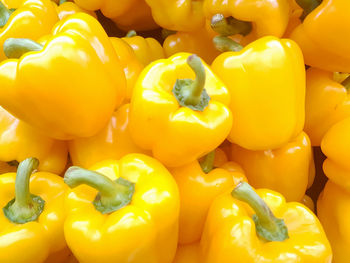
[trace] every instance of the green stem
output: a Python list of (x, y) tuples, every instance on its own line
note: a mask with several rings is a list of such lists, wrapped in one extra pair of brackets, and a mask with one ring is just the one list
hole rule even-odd
[(113, 181), (107, 177), (102, 174), (92, 171), (81, 168), (80, 167), (72, 166), (66, 172), (64, 176), (64, 181), (69, 187), (74, 188), (82, 184), (85, 184), (89, 186), (98, 190), (99, 192), (93, 202), (95, 208), (103, 214), (114, 212), (127, 205), (131, 202), (134, 191), (134, 184), (122, 178), (119, 178), (115, 181)]
[(22, 224), (28, 222), (36, 220), (42, 212), (44, 208), (45, 201), (41, 197), (30, 194), (29, 183), (30, 185), (30, 177), (34, 170), (38, 167), (39, 163), (38, 159), (34, 158), (27, 158), (19, 164), (15, 184), (15, 198), (10, 201), (3, 209), (5, 215), (11, 222), (16, 223)]
[(169, 36), (177, 33), (176, 31), (170, 30), (163, 28), (161, 32), (162, 38), (163, 39), (165, 39)]
[(59, 5), (61, 5), (66, 2), (68, 1), (66, 0), (60, 0), (59, 3)]
[(217, 36), (213, 38), (213, 42), (216, 49), (222, 52), (231, 51), (237, 52), (243, 49), (243, 46), (231, 39), (227, 37), (223, 36)]
[(1, 28), (5, 26), (7, 23), (11, 15), (15, 10), (16, 9), (8, 9), (0, 0), (0, 26)]
[(350, 89), (350, 74), (346, 79), (341, 82), (341, 83), (346, 89), (348, 92)]
[(188, 107), (194, 110), (201, 111), (205, 109), (209, 102), (210, 98), (204, 88), (206, 75), (205, 70), (203, 64), (201, 60), (197, 55), (193, 54), (187, 58), (187, 64), (189, 65), (196, 75), (195, 80), (189, 79), (177, 79), (173, 89), (173, 93), (177, 100), (181, 106)]
[(43, 49), (43, 45), (34, 41), (30, 39), (22, 38), (8, 38), (4, 43), (3, 48), (5, 55), (9, 58), (19, 58), (24, 54), (31, 51), (39, 51)]
[(249, 34), (251, 32), (252, 28), (252, 24), (249, 22), (238, 20), (232, 17), (225, 18), (223, 14), (217, 14), (212, 17), (211, 22), (211, 26), (213, 30), (223, 36), (230, 36), (238, 34), (240, 34), (244, 36)]
[(128, 31), (125, 37), (132, 37), (137, 36), (137, 32), (135, 30), (131, 30), (129, 31)]
[(207, 154), (204, 159), (200, 164), (202, 169), (204, 173), (208, 174), (213, 168), (214, 166), (215, 154), (215, 150), (213, 150), (213, 151)]
[(267, 205), (248, 183), (244, 182), (240, 182), (232, 192), (231, 195), (235, 198), (239, 200), (243, 201), (249, 204), (250, 206), (256, 213), (253, 217), (256, 227), (256, 231), (259, 236), (267, 241), (283, 241), (290, 237), (288, 235), (288, 230), (285, 224), (283, 219), (276, 218), (270, 209)]
[(309, 14), (321, 4), (322, 0), (295, 0), (298, 5), (303, 9), (303, 13), (301, 17), (299, 18), (302, 20), (304, 20), (307, 15)]

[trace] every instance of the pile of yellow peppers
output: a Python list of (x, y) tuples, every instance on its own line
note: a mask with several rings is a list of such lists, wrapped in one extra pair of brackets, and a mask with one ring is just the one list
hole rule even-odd
[(59, 0), (0, 0), (0, 263), (290, 263), (350, 263), (350, 0)]

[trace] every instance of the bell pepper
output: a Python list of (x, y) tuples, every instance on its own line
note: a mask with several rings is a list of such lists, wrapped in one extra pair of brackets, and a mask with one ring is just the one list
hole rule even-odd
[(350, 191), (350, 157), (349, 153), (350, 149), (350, 118), (347, 118), (333, 125), (328, 131), (323, 138), (321, 143), (321, 147), (322, 151), (327, 157), (323, 164), (323, 170), (325, 174), (330, 180), (339, 185)]
[(201, 263), (234, 263), (273, 262), (287, 262), (330, 263), (332, 259), (332, 252), (329, 242), (317, 217), (307, 208), (297, 202), (287, 203), (281, 194), (265, 189), (254, 190), (245, 182), (238, 184), (231, 194), (227, 193), (217, 197), (210, 208), (201, 242)]
[[(107, 35), (98, 21), (91, 16), (83, 13), (78, 13), (58, 23), (53, 32), (53, 36), (47, 42), (44, 47), (40, 44), (26, 39), (8, 39), (5, 44), (5, 49), (9, 57), (19, 57), (19, 59), (9, 59), (0, 64), (0, 104), (13, 115), (33, 126), (52, 138), (63, 140), (93, 136), (106, 125), (116, 107), (120, 105), (124, 99), (126, 90), (124, 73), (117, 56)], [(24, 53), (29, 50), (36, 50), (38, 51)]]
[(228, 162), (220, 167), (214, 167), (214, 160), (215, 152), (213, 151), (207, 155), (205, 159), (200, 163), (196, 160), (186, 165), (179, 167), (170, 170), (176, 181), (179, 188), (180, 196), (179, 238), (179, 244), (188, 244), (199, 241), (203, 230), (206, 217), (210, 206), (215, 197), (237, 185), (241, 181), (247, 181), (243, 171), (237, 163)]
[(21, 162), (18, 167), (17, 173), (7, 173), (0, 175), (0, 194), (1, 192), (0, 204), (3, 208), (0, 214), (0, 262), (33, 263), (43, 263), (51, 254), (60, 253), (66, 249), (66, 243), (64, 237), (63, 227), (65, 218), (64, 203), (64, 195), (67, 188), (63, 181), (63, 177), (47, 172), (37, 172), (32, 175), (32, 173), (38, 166), (38, 159), (34, 158), (28, 158)]
[(158, 25), (169, 30), (190, 32), (196, 30), (200, 28), (204, 25), (205, 21), (203, 13), (203, 1), (191, 0), (185, 0), (181, 1), (175, 0), (145, 0), (151, 9), (153, 18)]
[(98, 162), (108, 159), (119, 159), (123, 156), (130, 153), (148, 153), (147, 151), (143, 150), (136, 146), (131, 138), (129, 130), (129, 110), (130, 106), (129, 104), (125, 104), (115, 111), (106, 127), (97, 134), (88, 138), (80, 138), (69, 141), (69, 153), (73, 164), (84, 168), (88, 168)]
[(331, 181), (328, 181), (324, 188), (323, 192), (321, 193), (317, 202), (317, 210), (319, 219), (323, 226), (332, 247), (334, 256), (333, 262), (340, 263), (345, 263), (349, 262), (350, 254), (349, 250), (350, 242), (349, 238), (350, 234), (349, 226), (350, 214), (350, 193), (338, 185)]
[(59, 19), (62, 20), (71, 15), (74, 14), (81, 12), (87, 13), (95, 18), (97, 18), (96, 13), (93, 11), (86, 10), (80, 7), (74, 3), (72, 2), (64, 2), (58, 5), (55, 5)]
[(342, 83), (337, 82), (333, 77), (333, 73), (314, 68), (309, 68), (306, 72), (306, 98), (305, 130), (310, 137), (313, 146), (320, 146), (322, 138), (329, 129), (332, 126), (339, 121), (348, 117), (350, 117), (350, 96), (347, 90), (350, 88), (350, 84), (348, 80)]
[(167, 37), (164, 41), (163, 46), (166, 57), (169, 57), (179, 52), (185, 52), (194, 53), (201, 57), (205, 61), (210, 64), (220, 53), (215, 47), (212, 41), (213, 35), (210, 34), (204, 27), (193, 32), (177, 32)]
[(262, 38), (251, 43), (239, 52), (225, 52), (217, 57), (212, 64), (212, 69), (227, 86), (231, 95), (230, 108), (234, 117), (232, 129), (228, 137), (229, 141), (250, 150), (258, 150), (275, 149), (281, 147), (301, 132), (304, 126), (305, 86), (305, 72), (302, 53), (294, 42), (286, 39), (280, 39), (271, 36)]
[(27, 124), (13, 116), (1, 107), (0, 108), (0, 134), (3, 134), (0, 138), (0, 162), (10, 162), (15, 161), (20, 162), (32, 156), (36, 156), (40, 161), (39, 170), (60, 174), (64, 169), (67, 162), (68, 151), (66, 142), (52, 139), (44, 135)]
[(126, 99), (129, 100), (131, 99), (132, 93), (137, 79), (141, 71), (143, 70), (144, 66), (139, 60), (136, 55), (131, 46), (122, 39), (113, 37), (110, 38), (110, 39), (115, 50), (117, 54), (121, 64), (123, 68), (126, 79), (127, 90), (126, 95)]
[(301, 201), (307, 189), (312, 185), (315, 175), (315, 169), (311, 144), (309, 138), (306, 133), (302, 132), (282, 147), (273, 150), (269, 149), (267, 150), (253, 151), (245, 149), (237, 145), (232, 145), (232, 160), (241, 165), (247, 176), (249, 183), (258, 188), (267, 188), (281, 193), (285, 197), (287, 201)]
[(289, 19), (288, 24), (283, 36), (287, 38), (289, 37), (296, 27), (302, 23), (301, 18), (303, 14), (303, 9), (297, 4), (295, 0), (289, 0), (290, 10)]
[(152, 63), (141, 72), (135, 87), (130, 107), (130, 132), (133, 139), (138, 146), (142, 148), (152, 150), (153, 156), (169, 167), (181, 166), (196, 160), (218, 147), (225, 139), (230, 131), (232, 124), (232, 115), (228, 107), (230, 97), (227, 89), (223, 83), (215, 76), (207, 65), (203, 63), (199, 57), (185, 53), (179, 53), (167, 59), (159, 60)]
[[(244, 34), (249, 33), (251, 28), (255, 28), (256, 32), (258, 38), (269, 35), (280, 37), (282, 36), (287, 26), (289, 17), (289, 3), (285, 0), (264, 0), (260, 1), (242, 0), (204, 0), (203, 10), (206, 18), (211, 21), (215, 15), (220, 14), (232, 22), (232, 18), (234, 19), (234, 23), (225, 27), (231, 27), (231, 30), (239, 30), (235, 33), (240, 33)], [(247, 27), (248, 25), (248, 31), (246, 32), (241, 30)]]
[[(52, 4), (50, 0), (22, 0), (21, 3), (15, 11), (9, 9), (0, 1), (0, 40), (0, 62), (6, 59), (3, 47), (5, 40), (9, 38), (28, 38), (36, 40), (42, 36), (50, 33), (53, 27), (58, 20), (58, 18), (55, 7)], [(13, 2), (12, 7), (16, 5)]]
[(174, 263), (200, 263), (199, 259), (200, 251), (199, 243), (192, 243), (194, 244), (184, 245), (179, 245), (177, 250), (175, 258), (173, 262)]
[(88, 170), (74, 166), (69, 168), (66, 173), (64, 179), (67, 184), (73, 188), (67, 195), (66, 204), (68, 214), (64, 228), (65, 237), (69, 247), (80, 263), (120, 262), (139, 263), (171, 263), (174, 258), (177, 244), (179, 205), (178, 189), (174, 180), (168, 170), (157, 160), (142, 154), (128, 154), (118, 161), (108, 160), (96, 164)]
[(145, 0), (129, 0), (125, 1), (111, 0), (73, 0), (77, 5), (87, 10), (95, 11), (100, 9), (103, 15), (109, 18), (115, 22), (118, 27), (125, 30), (129, 30), (133, 29), (138, 30), (149, 30), (157, 28), (159, 26), (153, 20), (150, 7), (145, 3)]
[(156, 39), (152, 38), (144, 38), (140, 36), (136, 35), (135, 31), (131, 30), (126, 36), (127, 37), (122, 38), (123, 40), (129, 44), (135, 53), (136, 56), (139, 61), (145, 66), (156, 60), (161, 59), (165, 57), (163, 48), (159, 42)]
[[(350, 2), (347, 0), (325, 0), (321, 1), (316, 1), (316, 6), (319, 5), (307, 15), (303, 23), (296, 27), (290, 36), (293, 40), (297, 42), (303, 52), (306, 64), (318, 68), (330, 71), (350, 72), (350, 46), (347, 44), (350, 40), (350, 30), (348, 26), (350, 22), (350, 18), (348, 15), (350, 11)], [(310, 1), (304, 1), (307, 3)]]

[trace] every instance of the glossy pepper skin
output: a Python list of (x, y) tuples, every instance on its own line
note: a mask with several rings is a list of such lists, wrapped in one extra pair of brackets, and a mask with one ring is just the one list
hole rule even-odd
[(227, 86), (231, 95), (230, 108), (234, 117), (232, 129), (228, 137), (231, 142), (250, 150), (258, 150), (273, 149), (281, 147), (302, 131), (304, 125), (305, 87), (305, 72), (302, 54), (295, 42), (285, 39), (280, 39), (271, 36), (258, 39), (251, 43), (239, 52), (226, 52), (217, 57), (212, 64), (212, 69)]
[(212, 40), (213, 35), (209, 33), (204, 27), (193, 32), (177, 32), (167, 37), (164, 41), (163, 46), (166, 57), (169, 57), (179, 52), (185, 52), (194, 53), (201, 57), (205, 61), (210, 64), (220, 53), (215, 47)]
[(323, 170), (325, 174), (330, 180), (344, 188), (350, 191), (350, 157), (349, 153), (350, 147), (350, 140), (349, 136), (350, 130), (350, 118), (347, 118), (333, 125), (325, 135), (322, 141), (321, 146), (322, 151), (327, 157), (323, 164)]
[(153, 20), (150, 7), (145, 3), (145, 0), (84, 0), (73, 0), (77, 5), (87, 10), (94, 11), (100, 9), (103, 14), (107, 17), (113, 20), (121, 29), (130, 30), (132, 29), (137, 30), (150, 30), (158, 27), (154, 20)]
[(311, 144), (309, 138), (305, 132), (303, 132), (282, 147), (272, 150), (251, 151), (243, 148), (237, 145), (232, 145), (232, 160), (241, 165), (247, 176), (249, 183), (255, 187), (260, 188), (265, 188), (280, 192), (285, 197), (287, 201), (301, 201), (306, 191), (313, 183), (315, 174), (315, 169)]
[(173, 263), (200, 263), (199, 259), (200, 251), (199, 243), (197, 242), (198, 243), (194, 243), (186, 245), (179, 245), (177, 249), (176, 255), (174, 260)]
[(259, 236), (256, 227), (252, 217), (255, 213), (246, 203), (233, 198), (229, 192), (218, 197), (214, 201), (210, 209), (201, 241), (201, 258), (200, 262), (207, 263), (231, 263), (233, 259), (236, 263), (271, 262), (285, 262), (330, 263), (332, 260), (332, 251), (323, 229), (317, 217), (307, 208), (303, 205), (295, 202), (287, 203), (282, 195), (271, 190), (263, 189), (259, 189), (255, 191), (261, 198), (277, 219), (283, 219), (288, 232), (288, 238), (282, 241), (268, 241)]
[[(1, 244), (0, 251), (0, 261), (4, 262), (25, 263), (29, 262), (34, 263), (43, 263), (51, 254), (60, 253), (66, 248), (66, 243), (64, 238), (63, 227), (65, 218), (64, 203), (64, 195), (67, 188), (63, 181), (63, 177), (47, 172), (37, 172), (30, 176), (32, 170), (29, 170), (30, 179), (27, 177), (29, 181), (31, 194), (39, 196), (45, 201), (43, 209), (38, 218), (24, 223), (18, 223), (12, 222), (6, 217), (3, 208), (0, 213), (0, 240)], [(8, 202), (15, 197), (15, 187), (16, 173), (5, 173), (0, 176), (0, 203), (2, 209)], [(20, 164), (17, 174), (19, 172), (22, 163), (26, 162), (30, 159), (27, 159)], [(16, 191), (16, 200), (20, 198)]]
[[(53, 32), (52, 36), (41, 51), (31, 52), (25, 54), (18, 59), (9, 59), (0, 64), (0, 104), (12, 114), (53, 138), (65, 140), (81, 137), (88, 137), (95, 134), (106, 125), (115, 108), (121, 104), (125, 96), (126, 88), (124, 74), (117, 56), (107, 35), (98, 21), (91, 16), (83, 13), (78, 13), (58, 23)], [(51, 88), (47, 94), (47, 87)]]
[(68, 142), (70, 156), (73, 164), (84, 168), (88, 168), (98, 162), (108, 159), (119, 159), (125, 155), (131, 153), (147, 153), (147, 151), (143, 150), (136, 146), (131, 137), (129, 129), (129, 116), (130, 106), (129, 104), (125, 104), (115, 111), (106, 127), (97, 134), (88, 138), (79, 138)]
[(247, 180), (241, 167), (237, 164), (233, 162), (228, 162), (217, 168), (212, 167), (212, 170), (208, 171), (204, 171), (197, 160), (186, 165), (179, 167), (170, 170), (176, 181), (179, 188), (180, 196), (179, 238), (179, 244), (188, 244), (199, 241), (204, 227), (206, 217), (212, 201), (220, 194), (234, 187), (241, 181), (245, 181)]
[(336, 123), (350, 116), (350, 97), (347, 88), (333, 78), (333, 73), (319, 69), (313, 68), (309, 68), (306, 72), (306, 81), (305, 126), (305, 130), (310, 137), (313, 146), (320, 146), (323, 137), (330, 128)]
[[(185, 53), (179, 53), (167, 59), (159, 60), (151, 64), (142, 71), (135, 86), (130, 108), (130, 132), (136, 144), (142, 148), (152, 150), (153, 156), (169, 167), (174, 167), (184, 165), (193, 161), (213, 150), (226, 138), (231, 128), (232, 116), (227, 106), (230, 99), (228, 91), (224, 85), (198, 57)], [(207, 102), (207, 106), (203, 107), (203, 111), (180, 105), (178, 99), (173, 91), (181, 81), (176, 79), (193, 79), (195, 75), (187, 61), (195, 59), (201, 66), (201, 80), (198, 82), (198, 75), (192, 84), (201, 82), (201, 88), (200, 99), (204, 98), (205, 91), (210, 98)], [(183, 92), (180, 96), (187, 96)]]
[(147, 4), (151, 7), (153, 17), (156, 23), (162, 27), (169, 30), (190, 32), (198, 29), (204, 25), (205, 21), (203, 13), (203, 1), (189, 0), (178, 1), (176, 0), (145, 0)]
[(350, 39), (350, 28), (347, 26), (350, 22), (350, 18), (348, 15), (350, 11), (350, 2), (346, 0), (323, 0), (321, 4), (309, 14), (307, 16), (301, 25), (295, 28), (290, 37), (291, 38), (298, 43), (303, 52), (306, 64), (318, 68), (330, 71), (350, 72), (350, 48), (347, 44)]
[(142, 36), (135, 35), (135, 36), (121, 38), (130, 45), (139, 61), (145, 66), (146, 66), (152, 62), (159, 59), (165, 58), (165, 56), (163, 48), (159, 42), (156, 39), (152, 38), (143, 38)]
[[(107, 160), (94, 165), (91, 169), (113, 180), (121, 177), (134, 184), (134, 191), (129, 204), (113, 212), (103, 214), (93, 206), (92, 202), (97, 194), (96, 190), (86, 185), (81, 185), (70, 191), (67, 196), (66, 203), (68, 216), (64, 228), (66, 240), (68, 245), (80, 263), (120, 262), (141, 263), (169, 263), (173, 260), (177, 245), (179, 202), (178, 190), (175, 182), (168, 170), (157, 160), (142, 154), (128, 154), (118, 161)], [(64, 177), (67, 183), (67, 175), (68, 171)]]
[(258, 2), (250, 0), (204, 0), (203, 10), (206, 18), (210, 20), (215, 14), (222, 14), (226, 17), (233, 17), (236, 19), (243, 21), (251, 22), (256, 31), (257, 36), (260, 37), (270, 35), (278, 37), (282, 37), (283, 34), (287, 26), (289, 17), (289, 3), (285, 0), (263, 0)]
[[(7, 22), (0, 30), (0, 62), (6, 59), (3, 49), (3, 45), (6, 39), (11, 38), (29, 38), (35, 40), (45, 35), (50, 33), (53, 27), (58, 21), (58, 17), (55, 8), (50, 0), (25, 0), (20, 3), (17, 8), (10, 16)], [(14, 2), (12, 5), (16, 5)]]
[(126, 100), (130, 100), (132, 95), (133, 90), (137, 79), (141, 71), (143, 70), (144, 66), (138, 58), (130, 45), (123, 40), (123, 39), (112, 37), (110, 39), (115, 50), (117, 54), (121, 64), (123, 68), (126, 79), (127, 89), (126, 96)]
[(349, 250), (350, 241), (349, 239), (350, 229), (349, 231), (350, 207), (350, 193), (346, 190), (341, 187), (330, 180), (329, 180), (326, 185), (323, 191), (320, 195), (317, 204), (317, 210), (319, 219), (323, 226), (329, 240), (331, 244), (334, 255), (334, 262), (339, 263), (345, 263), (349, 262), (350, 255)]
[(5, 162), (17, 161), (20, 162), (27, 158), (34, 156), (39, 159), (40, 163), (38, 169), (41, 171), (45, 171), (60, 174), (66, 166), (68, 154), (67, 143), (63, 141), (58, 141), (50, 138), (42, 134), (41, 132), (34, 129), (24, 122), (16, 118), (2, 108), (0, 106), (0, 132), (2, 135), (0, 138), (0, 161)]
[(59, 19), (62, 20), (73, 14), (75, 14), (81, 12), (87, 13), (95, 18), (97, 18), (97, 17), (94, 11), (85, 10), (74, 3), (72, 2), (65, 2), (61, 4), (55, 6), (56, 8)]

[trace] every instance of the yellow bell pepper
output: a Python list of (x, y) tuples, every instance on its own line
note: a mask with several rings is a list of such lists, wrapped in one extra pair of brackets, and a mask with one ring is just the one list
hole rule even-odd
[(350, 30), (348, 26), (350, 22), (350, 16), (348, 15), (350, 11), (350, 1), (346, 0), (322, 0), (315, 3), (320, 5), (308, 14), (302, 24), (295, 28), (290, 37), (291, 38), (298, 43), (303, 52), (306, 64), (318, 68), (330, 71), (350, 72), (350, 46), (347, 44), (350, 40)]
[(110, 39), (115, 50), (117, 54), (121, 64), (123, 68), (126, 79), (127, 90), (126, 95), (126, 99), (129, 100), (131, 99), (132, 93), (137, 79), (141, 71), (143, 70), (144, 66), (139, 60), (136, 55), (131, 46), (122, 39), (113, 37), (110, 38)]
[(153, 20), (150, 7), (145, 3), (145, 0), (129, 0), (125, 1), (113, 0), (73, 0), (77, 5), (87, 10), (93, 11), (101, 9), (102, 14), (114, 21), (118, 27), (124, 30), (129, 30), (133, 29), (138, 30), (149, 30), (157, 28), (159, 26)]
[(323, 169), (325, 174), (330, 180), (339, 185), (345, 188), (350, 192), (350, 157), (349, 153), (350, 149), (350, 118), (346, 118), (332, 126), (325, 135), (321, 143), (321, 147), (322, 151), (327, 157), (323, 164)]
[(281, 194), (265, 189), (254, 190), (246, 183), (241, 183), (231, 193), (227, 193), (216, 198), (210, 209), (201, 241), (201, 263), (227, 263), (282, 262), (295, 263), (299, 262), (316, 263), (330, 263), (332, 259), (332, 251), (323, 229), (317, 217), (307, 208), (303, 205), (295, 202), (287, 203)]
[(348, 90), (350, 86), (347, 80), (343, 85), (335, 80), (332, 73), (320, 69), (310, 68), (306, 72), (306, 85), (305, 130), (310, 137), (313, 146), (320, 146), (322, 138), (329, 129), (332, 126), (339, 121), (348, 117), (350, 117), (350, 97)]
[(9, 38), (28, 38), (36, 40), (42, 36), (50, 33), (53, 27), (58, 20), (57, 12), (50, 0), (22, 0), (22, 1), (16, 10), (12, 11), (9, 9), (0, 1), (0, 8), (1, 12), (0, 21), (0, 61), (5, 60), (6, 58), (3, 48), (4, 42)]
[(241, 165), (247, 176), (249, 183), (258, 188), (267, 188), (281, 193), (285, 197), (287, 201), (301, 201), (307, 189), (312, 185), (315, 174), (315, 169), (311, 144), (309, 138), (306, 133), (303, 132), (286, 144), (278, 149), (270, 150), (253, 151), (245, 149), (237, 145), (232, 145), (232, 160)]
[(179, 199), (177, 186), (171, 175), (160, 162), (150, 157), (140, 154), (128, 154), (118, 161), (108, 160), (96, 164), (88, 170), (77, 167), (70, 167), (65, 174), (65, 181), (72, 189), (67, 196), (66, 205), (68, 214), (64, 228), (65, 237), (69, 247), (80, 263), (124, 262), (135, 263), (171, 263), (174, 258), (177, 244), (179, 205)]
[(63, 181), (63, 178), (51, 173), (41, 172), (32, 173), (38, 166), (38, 160), (35, 158), (28, 158), (21, 162), (16, 173), (7, 173), (0, 175), (0, 206), (4, 208), (0, 211), (0, 262), (17, 263), (43, 263), (51, 254), (60, 253), (66, 249), (66, 244), (63, 229), (65, 217), (64, 204), (64, 195), (67, 188)]
[(127, 36), (123, 38), (122, 39), (130, 45), (139, 61), (145, 66), (156, 60), (161, 59), (165, 57), (163, 48), (159, 42), (156, 39), (152, 38), (144, 38), (140, 36), (136, 35), (136, 31), (132, 31), (128, 32)]
[[(17, 59), (9, 59), (0, 64), (0, 104), (12, 114), (33, 126), (52, 138), (66, 140), (81, 137), (88, 137), (94, 135), (106, 125), (116, 107), (120, 105), (124, 99), (126, 90), (124, 73), (117, 56), (107, 35), (98, 21), (91, 16), (83, 13), (78, 13), (58, 23), (54, 30), (53, 35), (44, 46), (32, 41), (24, 39), (8, 39), (5, 44), (5, 49), (9, 57), (21, 57)], [(38, 50), (23, 55), (27, 50)]]
[(237, 163), (229, 162), (225, 163), (222, 167), (218, 167), (214, 166), (214, 158), (215, 152), (213, 151), (207, 155), (205, 159), (200, 164), (197, 160), (181, 167), (174, 168), (170, 170), (176, 181), (179, 188), (180, 196), (179, 238), (179, 244), (188, 244), (199, 241), (203, 230), (206, 217), (210, 206), (215, 197), (228, 190), (233, 188), (241, 181), (247, 181), (243, 171)]
[(3, 134), (0, 138), (0, 161), (3, 162), (21, 161), (32, 156), (36, 156), (40, 161), (39, 170), (60, 174), (66, 166), (68, 154), (67, 146), (66, 142), (52, 139), (44, 135), (21, 120), (17, 119), (1, 107), (0, 108), (0, 134)]
[(305, 72), (302, 53), (294, 42), (286, 39), (279, 39), (271, 36), (262, 38), (251, 43), (239, 52), (226, 52), (217, 57), (212, 64), (212, 69), (228, 87), (231, 95), (230, 108), (234, 117), (232, 129), (228, 138), (231, 142), (251, 150), (258, 150), (273, 149), (281, 147), (301, 132), (304, 126), (305, 86)]
[(55, 5), (59, 19), (62, 20), (71, 15), (81, 12), (87, 13), (95, 18), (97, 18), (96, 13), (93, 11), (86, 10), (80, 7), (74, 3), (72, 2), (64, 2), (58, 5), (57, 6), (54, 2), (53, 4)]
[(174, 263), (200, 263), (199, 258), (200, 252), (199, 248), (199, 243), (192, 243), (194, 244), (184, 245), (179, 245), (177, 250), (175, 258), (173, 262)]
[(153, 156), (162, 162), (165, 166), (174, 167), (184, 165), (193, 161), (215, 149), (224, 141), (230, 131), (232, 124), (232, 115), (228, 107), (230, 98), (227, 88), (197, 56), (186, 53), (179, 53), (167, 59), (159, 60), (151, 64), (141, 72), (134, 90), (130, 108), (130, 133), (136, 144), (142, 148), (152, 150)]
[(349, 228), (350, 212), (350, 193), (331, 181), (328, 181), (318, 199), (317, 206), (318, 217), (322, 224), (333, 249), (334, 257), (333, 262), (340, 263), (348, 263), (350, 256), (349, 245), (350, 247), (350, 232)]
[(205, 62), (210, 63), (217, 57), (220, 53), (216, 48), (213, 43), (212, 39), (213, 35), (209, 33), (204, 27), (193, 32), (178, 32), (174, 34), (168, 36), (164, 41), (163, 46), (166, 57), (169, 57), (177, 53), (181, 52), (185, 52), (194, 53), (202, 58)]
[(69, 142), (69, 153), (73, 164), (84, 168), (88, 168), (98, 162), (108, 159), (119, 159), (123, 156), (130, 153), (148, 153), (147, 151), (143, 150), (136, 146), (131, 138), (129, 130), (129, 110), (130, 106), (129, 104), (125, 104), (118, 109), (112, 116), (107, 126), (94, 136), (87, 138), (80, 138), (70, 141)]
[[(236, 33), (248, 34), (253, 27), (256, 31), (257, 37), (267, 36), (270, 35), (278, 37), (282, 37), (283, 34), (287, 26), (289, 17), (289, 5), (287, 0), (264, 0), (260, 1), (244, 0), (236, 1), (238, 0), (204, 0), (203, 8), (205, 16), (208, 20), (212, 20), (214, 16), (218, 14), (222, 15), (226, 18), (228, 18), (228, 25), (233, 31), (238, 30)], [(232, 33), (228, 35), (233, 35)], [(228, 29), (226, 25), (226, 29)]]
[(160, 26), (169, 30), (189, 32), (194, 31), (200, 28), (204, 25), (205, 21), (203, 13), (203, 1), (191, 0), (184, 0), (180, 1), (176, 0), (145, 0), (147, 4), (151, 7), (152, 14), (155, 21)]

